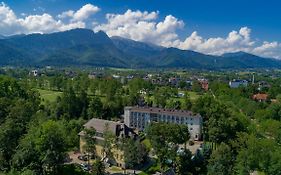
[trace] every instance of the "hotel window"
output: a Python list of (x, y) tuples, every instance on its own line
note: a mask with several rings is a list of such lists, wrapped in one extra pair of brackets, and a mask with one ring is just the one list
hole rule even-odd
[(181, 120), (181, 124), (185, 123), (184, 122), (184, 118), (182, 117), (179, 119)]

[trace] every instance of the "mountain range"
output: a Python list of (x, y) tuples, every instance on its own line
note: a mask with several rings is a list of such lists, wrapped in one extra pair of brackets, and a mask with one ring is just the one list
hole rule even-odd
[(101, 31), (96, 33), (88, 29), (74, 29), (72, 30), (47, 34), (36, 34), (7, 36), (0, 36), (0, 65), (25, 66), (44, 66), (48, 65), (57, 66), (91, 66), (110, 67), (133, 68), (183, 68), (206, 69), (229, 69), (252, 68), (281, 68), (281, 61), (274, 59), (261, 57), (244, 52), (228, 53), (218, 56), (208, 55), (193, 51), (187, 50), (182, 50), (174, 48), (167, 48), (148, 43), (140, 42), (119, 37), (108, 37), (107, 34)]

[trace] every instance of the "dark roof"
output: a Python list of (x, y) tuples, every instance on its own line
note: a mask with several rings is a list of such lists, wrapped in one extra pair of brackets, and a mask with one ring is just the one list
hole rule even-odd
[(151, 113), (158, 113), (172, 115), (182, 116), (186, 116), (201, 117), (201, 115), (199, 114), (195, 114), (191, 111), (183, 110), (167, 109), (162, 108), (150, 107), (143, 107), (137, 106), (131, 107), (127, 106), (129, 107), (125, 107), (125, 110), (130, 110), (138, 112)]
[[(119, 137), (123, 132), (124, 136), (129, 136), (132, 134), (134, 137), (136, 134), (132, 129), (128, 127), (123, 123), (106, 120), (98, 119), (94, 118), (90, 120), (85, 124), (83, 126), (88, 129), (93, 128), (95, 129), (97, 133), (99, 133), (103, 134), (105, 130), (105, 126), (108, 125), (108, 127), (109, 131), (113, 133), (115, 136)], [(83, 136), (85, 133), (86, 132), (82, 131), (77, 135)]]
[(171, 169), (169, 169), (161, 174), (165, 175), (176, 175), (176, 174), (173, 169), (169, 168)]

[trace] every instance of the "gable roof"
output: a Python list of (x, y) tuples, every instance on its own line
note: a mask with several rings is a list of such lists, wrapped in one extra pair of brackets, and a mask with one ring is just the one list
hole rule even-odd
[(120, 126), (120, 123), (112, 121), (99, 119), (94, 118), (90, 120), (85, 124), (84, 123), (84, 127), (88, 129), (93, 128), (97, 131), (95, 132), (103, 133), (105, 129), (105, 126), (108, 125), (108, 127), (109, 131), (110, 131), (115, 134), (116, 134), (117, 130), (117, 127)]

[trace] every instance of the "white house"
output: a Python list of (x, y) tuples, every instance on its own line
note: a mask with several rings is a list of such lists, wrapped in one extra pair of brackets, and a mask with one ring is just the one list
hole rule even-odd
[(246, 87), (248, 86), (248, 81), (246, 80), (232, 80), (234, 81), (230, 81), (229, 84), (230, 88)]

